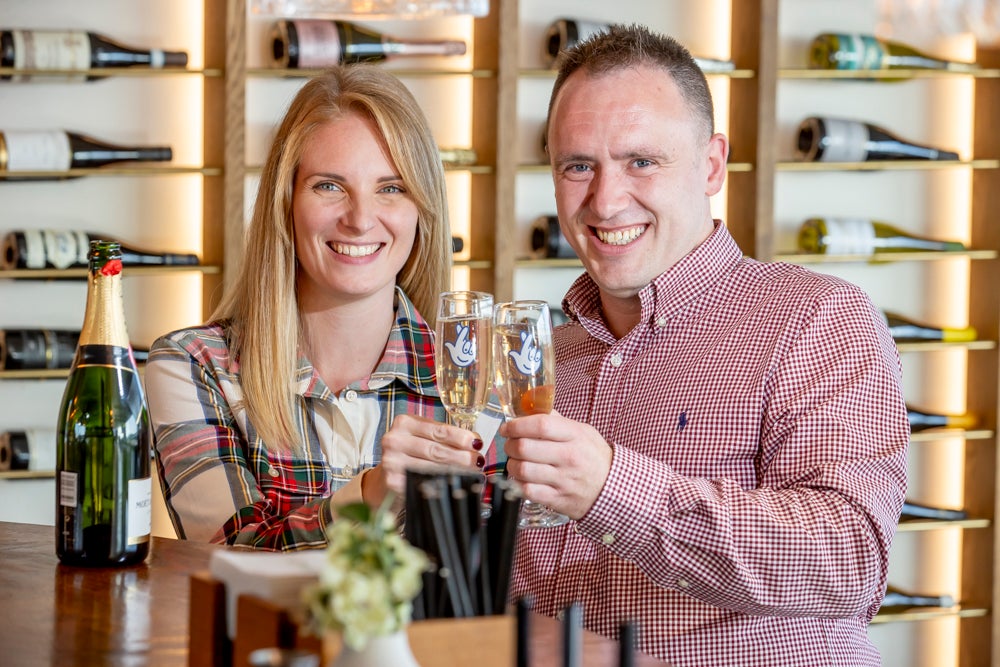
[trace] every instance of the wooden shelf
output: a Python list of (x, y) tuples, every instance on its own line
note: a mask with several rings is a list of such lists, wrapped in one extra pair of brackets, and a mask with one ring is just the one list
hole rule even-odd
[[(64, 369), (34, 369), (0, 370), (0, 380), (64, 380), (68, 377), (70, 368)], [(140, 376), (144, 374), (144, 364), (137, 365)]]
[[(52, 83), (64, 82), (68, 77), (85, 77), (98, 79), (117, 78), (155, 78), (167, 76), (190, 75), (212, 78), (222, 78), (225, 72), (217, 68), (210, 68), (198, 69), (174, 67), (156, 69), (136, 67), (108, 68), (81, 70), (55, 70), (17, 69), (9, 67), (0, 67), (0, 77), (8, 76), (53, 79), (60, 79)], [(3, 84), (11, 83), (4, 80)]]
[(990, 260), (997, 259), (998, 252), (994, 250), (967, 250), (963, 251), (948, 251), (944, 252), (924, 251), (879, 253), (871, 255), (834, 255), (799, 253), (795, 252), (787, 253), (779, 253), (773, 256), (774, 260), (798, 264), (828, 264), (851, 263), (885, 263), (917, 261), (936, 261), (956, 259)]
[[(417, 69), (413, 68), (407, 69), (386, 67), (385, 69), (400, 78), (430, 78), (459, 76), (477, 78), (496, 78), (496, 72), (488, 69), (470, 69), (466, 70), (444, 69)], [(249, 78), (280, 78), (305, 79), (322, 73), (325, 70), (321, 68), (311, 69), (253, 68), (247, 68), (246, 73)]]
[[(89, 275), (89, 268), (73, 268), (71, 269), (20, 269), (0, 270), (0, 279), (31, 280), (45, 280), (86, 279)], [(127, 276), (142, 276), (172, 274), (189, 273), (194, 272), (209, 275), (221, 274), (221, 267), (212, 265), (178, 265), (158, 266), (126, 265), (123, 270)]]
[(994, 430), (982, 429), (967, 430), (950, 428), (934, 428), (910, 434), (910, 443), (939, 441), (942, 440), (956, 438), (962, 438), (967, 441), (978, 440), (987, 440), (995, 438), (995, 434)]
[(924, 342), (906, 342), (908, 343), (897, 342), (897, 349), (900, 353), (911, 352), (921, 352), (936, 351), (954, 349), (981, 350), (991, 350), (996, 348), (996, 342), (988, 340), (979, 340), (975, 341), (953, 342), (934, 341)]
[(149, 166), (107, 166), (103, 167), (71, 169), (66, 171), (20, 171), (12, 172), (0, 169), (0, 181), (13, 182), (37, 180), (63, 180), (76, 177), (93, 176), (120, 176), (124, 175), (139, 176), (190, 175), (217, 176), (222, 174), (222, 167), (200, 166)]
[(50, 470), (46, 471), (39, 471), (29, 470), (23, 471), (20, 470), (16, 471), (0, 471), (0, 480), (38, 479), (55, 479), (55, 472)]
[[(751, 69), (734, 69), (726, 72), (705, 72), (706, 77), (718, 77), (734, 79), (749, 79), (755, 77), (755, 72)], [(543, 68), (523, 68), (518, 71), (519, 76), (526, 78), (555, 79), (557, 71), (553, 69)]]
[(809, 162), (785, 161), (776, 163), (776, 169), (783, 172), (852, 171), (927, 171), (954, 168), (970, 168), (976, 170), (995, 169), (1000, 168), (1000, 160), (992, 159), (974, 159), (972, 160), (896, 160), (853, 162)]
[(949, 77), (1000, 78), (1000, 69), (982, 68), (972, 71), (937, 70), (929, 69), (858, 70), (835, 70), (800, 68), (782, 68), (778, 70), (778, 79), (826, 80), (845, 80), (879, 82), (883, 83), (897, 81)]
[(991, 521), (987, 519), (977, 518), (967, 518), (969, 519), (955, 520), (913, 519), (901, 520), (898, 525), (897, 532), (918, 532), (956, 528), (965, 529), (981, 529), (991, 527)]

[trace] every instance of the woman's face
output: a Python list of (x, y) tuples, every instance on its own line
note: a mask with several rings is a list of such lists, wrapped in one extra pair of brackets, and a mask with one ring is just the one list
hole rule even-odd
[(364, 115), (350, 111), (344, 116), (319, 126), (307, 140), (294, 183), (293, 202), (295, 250), (299, 266), (297, 284), (300, 307), (318, 309), (353, 302), (394, 290), (396, 276), (408, 259), (416, 238), (418, 209), (403, 182), (374, 123)]

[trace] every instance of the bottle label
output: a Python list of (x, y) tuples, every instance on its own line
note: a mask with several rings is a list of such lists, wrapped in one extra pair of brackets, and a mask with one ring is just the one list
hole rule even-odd
[[(91, 54), (89, 37), (85, 31), (61, 31), (11, 30), (14, 47), (14, 69), (23, 70), (66, 70), (85, 71), (90, 68)], [(31, 76), (22, 76), (12, 79), (16, 81), (29, 81)], [(71, 77), (67, 80), (82, 80), (86, 77)]]
[(149, 541), (151, 530), (151, 508), (152, 486), (150, 476), (139, 479), (133, 479), (128, 481), (127, 495), (128, 499), (127, 518), (127, 541), (130, 546)]
[(874, 36), (863, 34), (838, 34), (839, 42), (836, 56), (839, 69), (863, 70), (877, 70), (883, 68), (883, 60), (886, 54), (882, 46)]
[(339, 64), (342, 56), (342, 49), (338, 32), (335, 23), (331, 21), (292, 21), (298, 37), (299, 54), (298, 59), (298, 68), (319, 68), (333, 66)]
[(59, 496), (58, 500), (59, 506), (75, 509), (77, 505), (78, 491), (78, 473), (70, 471), (59, 471)]
[(822, 153), (818, 161), (825, 162), (857, 162), (864, 161), (868, 152), (866, 145), (869, 139), (868, 131), (863, 123), (848, 120), (833, 118), (823, 118), (823, 123), (826, 133), (821, 139), (822, 145)]
[(34, 269), (41, 269), (51, 266), (57, 269), (65, 269), (75, 265), (87, 266), (88, 260), (87, 256), (89, 245), (87, 233), (76, 231), (37, 230), (25, 230), (24, 235), (26, 252), (25, 263), (25, 268)]
[(19, 171), (66, 171), (71, 167), (72, 155), (68, 134), (59, 130), (5, 130), (3, 134), (7, 149), (7, 170), (12, 172)]
[(56, 457), (55, 453), (56, 439), (55, 432), (51, 430), (38, 429), (26, 431), (26, 436), (29, 452), (28, 470), (34, 470), (47, 471), (54, 470), (56, 466)]
[(826, 234), (822, 241), (826, 247), (826, 252), (830, 254), (857, 255), (869, 255), (875, 252), (877, 241), (874, 227), (869, 220), (857, 218), (842, 218), (838, 219), (825, 219)]

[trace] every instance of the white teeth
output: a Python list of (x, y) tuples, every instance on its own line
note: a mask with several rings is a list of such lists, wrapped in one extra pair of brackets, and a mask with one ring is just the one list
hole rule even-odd
[(607, 231), (596, 229), (596, 234), (602, 242), (612, 245), (625, 245), (633, 241), (643, 234), (646, 228), (645, 226), (639, 226), (627, 230)]
[(336, 243), (330, 243), (331, 247), (336, 253), (353, 257), (361, 257), (368, 256), (376, 252), (379, 248), (381, 244), (376, 244), (361, 246)]

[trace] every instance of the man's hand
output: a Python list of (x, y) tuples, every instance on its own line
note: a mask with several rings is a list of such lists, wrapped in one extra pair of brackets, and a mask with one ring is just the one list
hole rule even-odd
[(540, 414), (517, 418), (506, 422), (500, 427), (499, 434), (507, 438), (504, 448), (507, 458), (507, 474), (520, 484), (527, 499), (543, 504), (576, 520), (582, 518), (591, 508), (602, 490), (610, 470), (613, 453), (612, 448), (595, 429), (588, 425), (565, 418), (554, 411), (550, 414)]

